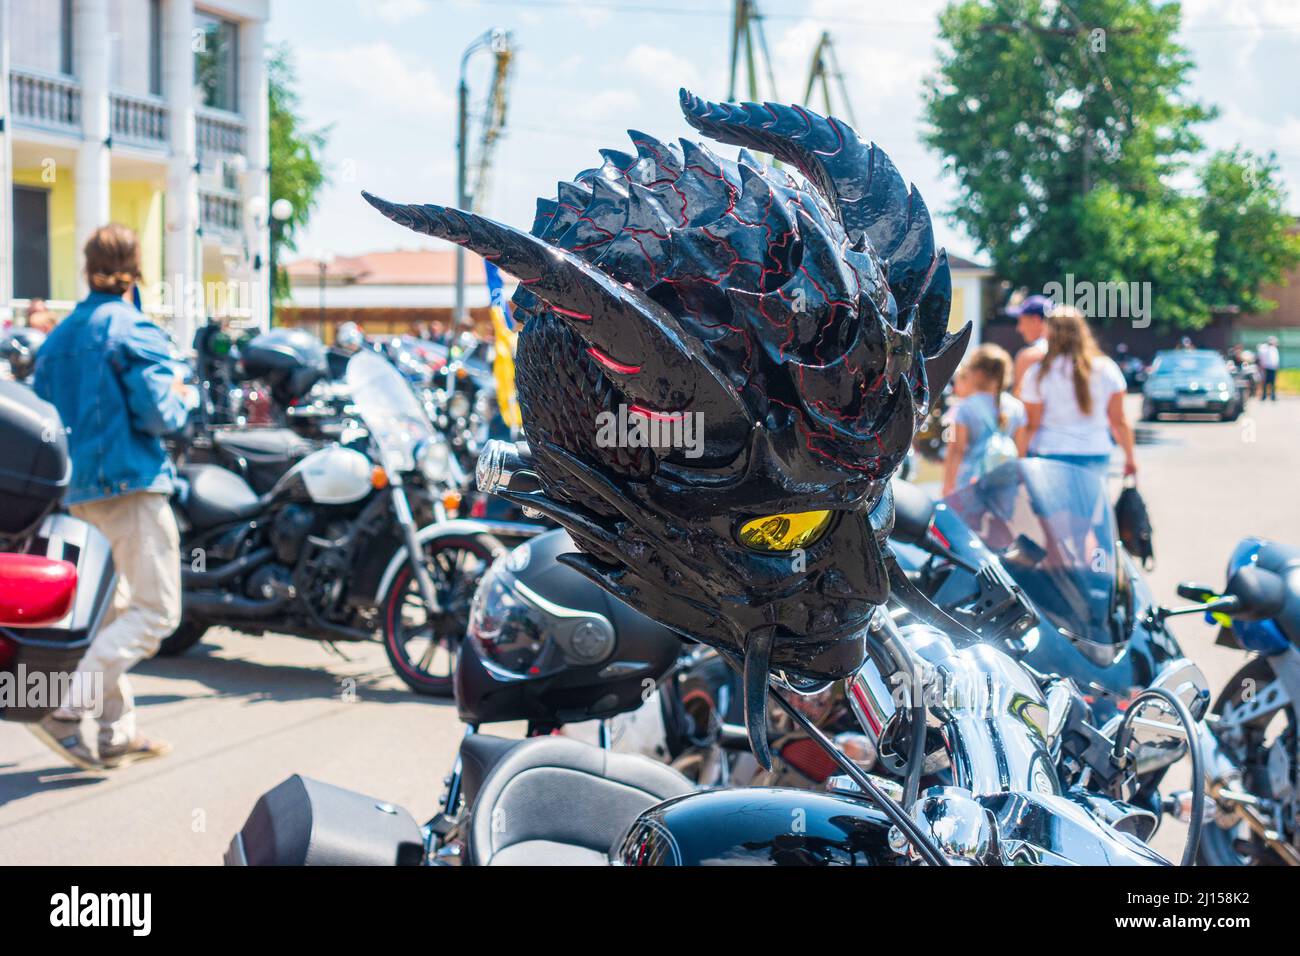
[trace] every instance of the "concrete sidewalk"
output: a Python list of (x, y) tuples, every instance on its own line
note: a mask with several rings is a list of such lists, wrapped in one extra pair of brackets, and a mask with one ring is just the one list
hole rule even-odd
[(99, 778), (64, 765), (20, 725), (0, 724), (0, 864), (215, 864), (260, 794), (295, 772), (351, 787), (409, 807), (420, 821), (430, 816), (459, 741), (460, 727), (450, 704), (414, 696), (392, 673), (378, 644), (344, 646), (345, 662), (314, 641), (280, 636), (255, 638), (217, 629), (187, 657), (149, 660), (132, 675), (143, 729), (174, 744), (172, 755)]

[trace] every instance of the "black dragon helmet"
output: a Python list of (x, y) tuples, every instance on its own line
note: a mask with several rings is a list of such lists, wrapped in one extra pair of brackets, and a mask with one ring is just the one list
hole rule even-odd
[[(947, 334), (951, 289), (946, 255), (935, 250), (929, 210), (879, 147), (863, 143), (848, 125), (798, 106), (711, 103), (681, 91), (681, 106), (690, 125), (717, 141), (743, 147), (734, 163), (685, 138), (677, 146), (631, 131), (635, 154), (602, 149), (603, 164), (559, 185), (556, 199), (541, 199), (529, 233), (455, 208), (366, 200), (400, 225), (469, 247), (520, 281), (512, 304), (524, 324), (515, 360), (525, 435), (543, 490), (512, 497), (562, 523), (584, 553), (570, 556), (576, 569), (652, 618), (744, 659), (747, 716), (757, 756), (766, 765), (765, 694), (769, 669), (803, 682), (840, 679), (863, 663), (865, 622), (889, 593), (880, 533), (889, 507), (888, 480), (905, 455), (933, 392), (942, 389), (965, 348), (970, 330)], [(804, 180), (756, 161), (744, 147), (767, 153), (801, 173)], [(645, 427), (611, 429), (612, 420)]]

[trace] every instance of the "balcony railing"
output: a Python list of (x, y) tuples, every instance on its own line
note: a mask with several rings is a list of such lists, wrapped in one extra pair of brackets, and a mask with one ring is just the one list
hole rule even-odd
[(237, 197), (215, 192), (201, 191), (199, 196), (200, 202), (200, 223), (205, 232), (220, 236), (236, 235), (242, 231), (243, 207), (241, 202)]
[(81, 104), (80, 89), (76, 80), (68, 77), (16, 70), (10, 70), (10, 109), (16, 121), (60, 132), (81, 133)]
[(114, 92), (111, 96), (111, 108), (112, 134), (115, 140), (157, 148), (166, 148), (168, 144), (168, 111), (162, 101), (155, 98)]
[(245, 125), (237, 115), (208, 109), (198, 109), (195, 116), (196, 130), (196, 149), (200, 159), (211, 156), (216, 158), (245, 153)]

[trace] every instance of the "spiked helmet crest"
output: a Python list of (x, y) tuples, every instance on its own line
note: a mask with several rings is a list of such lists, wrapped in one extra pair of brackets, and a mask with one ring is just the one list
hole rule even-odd
[[(567, 528), (584, 554), (570, 556), (575, 567), (640, 611), (694, 638), (744, 657), (748, 717), (756, 753), (766, 764), (766, 735), (758, 728), (768, 669), (810, 681), (843, 678), (862, 664), (864, 624), (889, 594), (876, 504), (889, 505), (887, 486), (936, 390), (942, 389), (966, 347), (970, 328), (947, 334), (951, 289), (946, 255), (935, 250), (929, 210), (880, 148), (863, 143), (849, 126), (798, 106), (711, 103), (681, 91), (681, 106), (690, 125), (717, 141), (743, 147), (734, 162), (686, 139), (674, 146), (632, 131), (633, 153), (602, 149), (603, 164), (559, 185), (555, 199), (541, 199), (530, 232), (440, 205), (397, 205), (366, 194), (366, 200), (399, 224), (471, 248), (520, 281), (512, 304), (524, 323), (515, 360), (524, 430), (543, 491), (516, 497)], [(621, 447), (599, 440), (602, 417), (616, 413), (665, 424), (699, 422), (702, 440), (694, 447)], [(798, 171), (803, 180), (758, 162), (746, 149), (765, 151)]]

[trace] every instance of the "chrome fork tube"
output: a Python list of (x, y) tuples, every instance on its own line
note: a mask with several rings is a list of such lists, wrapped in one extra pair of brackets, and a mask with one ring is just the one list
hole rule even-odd
[(441, 609), (434, 584), (423, 559), (422, 548), (418, 539), (418, 530), (404, 489), (398, 481), (394, 481), (390, 491), (394, 515), (402, 531), (412, 569), (428, 612), (432, 614), (440, 613)]

